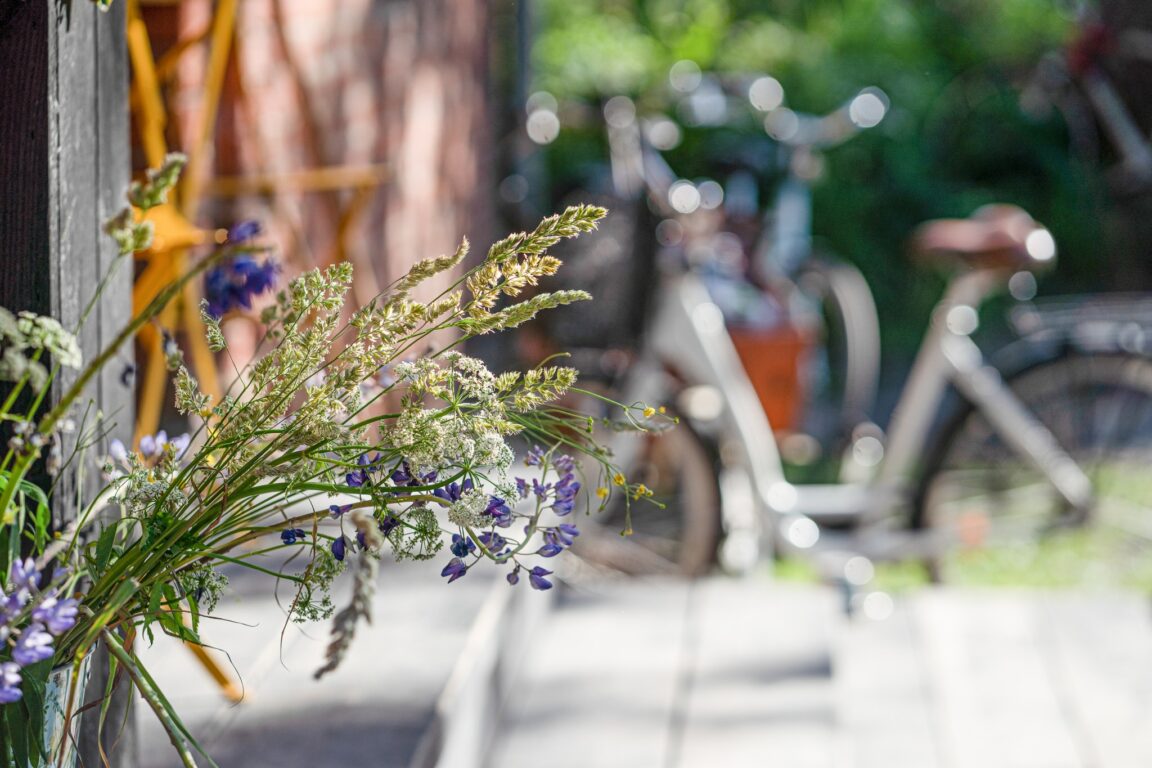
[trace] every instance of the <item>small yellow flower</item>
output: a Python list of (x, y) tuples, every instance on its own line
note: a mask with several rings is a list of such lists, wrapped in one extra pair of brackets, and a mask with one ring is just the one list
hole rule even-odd
[(648, 406), (643, 410), (643, 414), (645, 418), (649, 418), (656, 414), (656, 409), (650, 406)]
[(653, 491), (641, 482), (635, 488), (633, 494), (634, 499), (638, 499), (653, 495)]
[(613, 482), (618, 486), (624, 486), (626, 483), (626, 479), (624, 475), (618, 472), (613, 476)]
[(666, 414), (667, 410), (665, 406), (660, 406), (657, 411), (661, 414)]
[(596, 489), (596, 495), (602, 499), (606, 498), (609, 494), (609, 488), (601, 486)]

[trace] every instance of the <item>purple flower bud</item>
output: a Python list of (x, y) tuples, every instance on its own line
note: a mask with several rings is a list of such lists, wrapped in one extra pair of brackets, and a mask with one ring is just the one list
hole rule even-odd
[(20, 688), (22, 680), (19, 670), (19, 665), (13, 662), (2, 662), (0, 666), (0, 704), (12, 703), (19, 700), (23, 694)]
[(440, 575), (448, 578), (448, 584), (462, 577), (467, 573), (468, 567), (459, 557), (455, 557), (445, 566)]
[(262, 228), (260, 222), (256, 220), (245, 220), (237, 224), (228, 231), (227, 242), (230, 244), (240, 243), (252, 239), (261, 233)]
[(545, 453), (541, 447), (537, 445), (532, 448), (528, 453), (525, 460), (525, 464), (529, 466), (537, 466), (542, 463)]
[(295, 544), (299, 540), (303, 540), (306, 536), (306, 532), (301, 528), (283, 530), (280, 535), (283, 543), (287, 545)]
[(534, 589), (543, 591), (552, 588), (553, 584), (544, 577), (554, 572), (547, 570), (540, 566), (535, 566), (529, 573), (529, 582)]
[(519, 577), (520, 567), (518, 564), (506, 577), (506, 579), (510, 585), (516, 585), (519, 581)]
[(351, 509), (351, 504), (342, 506), (333, 504), (329, 506), (329, 511), (332, 518), (337, 519), (341, 517)]
[(346, 553), (346, 541), (344, 536), (340, 535), (331, 543), (331, 552), (337, 561), (343, 561)]

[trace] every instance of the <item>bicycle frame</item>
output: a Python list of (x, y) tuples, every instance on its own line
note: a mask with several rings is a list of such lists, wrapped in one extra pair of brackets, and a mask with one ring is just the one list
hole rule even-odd
[[(1073, 509), (1087, 509), (1092, 503), (1092, 483), (1046, 428), (1025, 407), (985, 359), (971, 337), (978, 307), (1012, 275), (1002, 268), (964, 270), (952, 279), (937, 307), (895, 411), (887, 449), (873, 479), (866, 483), (794, 485), (787, 481), (771, 427), (726, 328), (722, 312), (711, 299), (704, 285), (689, 270), (662, 278), (646, 342), (629, 375), (623, 402), (660, 402), (668, 393), (662, 390), (668, 368), (680, 372), (692, 386), (712, 388), (722, 406), (713, 417), (721, 437), (724, 470), (745, 478), (753, 505), (722, 479), (721, 513), (727, 541), (720, 558), (737, 571), (752, 566), (759, 551), (809, 550), (819, 541), (821, 522), (851, 523), (861, 533), (889, 529), (909, 500), (934, 420), (951, 385), (979, 409), (1005, 443), (1038, 469)], [(616, 125), (610, 133), (615, 168), (642, 173), (641, 183), (657, 203), (670, 183), (666, 165), (652, 173), (633, 126)], [(897, 545), (906, 556), (929, 554), (938, 543), (915, 537)]]

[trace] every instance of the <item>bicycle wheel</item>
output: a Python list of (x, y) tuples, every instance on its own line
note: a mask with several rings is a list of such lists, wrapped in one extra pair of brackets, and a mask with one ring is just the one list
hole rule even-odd
[(970, 408), (956, 420), (928, 464), (918, 496), (913, 526), (936, 528), (950, 547), (930, 565), (946, 579), (965, 581), (1027, 583), (1045, 586), (1091, 583), (1120, 586), (1152, 586), (1152, 377), (1152, 360), (1122, 354), (1070, 355), (1036, 365), (1007, 380), (1010, 387), (1092, 480), (1096, 503), (1085, 513), (1071, 510), (1041, 473), (1004, 443), (980, 412)]
[(633, 575), (675, 574), (692, 578), (707, 573), (715, 563), (720, 534), (720, 494), (713, 456), (702, 440), (685, 422), (661, 434), (631, 434), (620, 437), (640, 442), (622, 453), (632, 455), (624, 471), (630, 483), (644, 483), (654, 494), (649, 500), (633, 501), (630, 506), (631, 536), (620, 536), (626, 525), (627, 504), (620, 494), (615, 494), (599, 519), (595, 531), (578, 539), (574, 552), (587, 560)]

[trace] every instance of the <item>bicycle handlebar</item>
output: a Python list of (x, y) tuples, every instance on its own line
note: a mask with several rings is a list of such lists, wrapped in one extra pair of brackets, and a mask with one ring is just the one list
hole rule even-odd
[(886, 94), (878, 88), (869, 87), (861, 90), (854, 97), (837, 109), (822, 116), (800, 113), (782, 106), (768, 112), (765, 118), (765, 129), (771, 137), (792, 148), (829, 149), (844, 143), (863, 130), (877, 126), (887, 114), (890, 104)]

